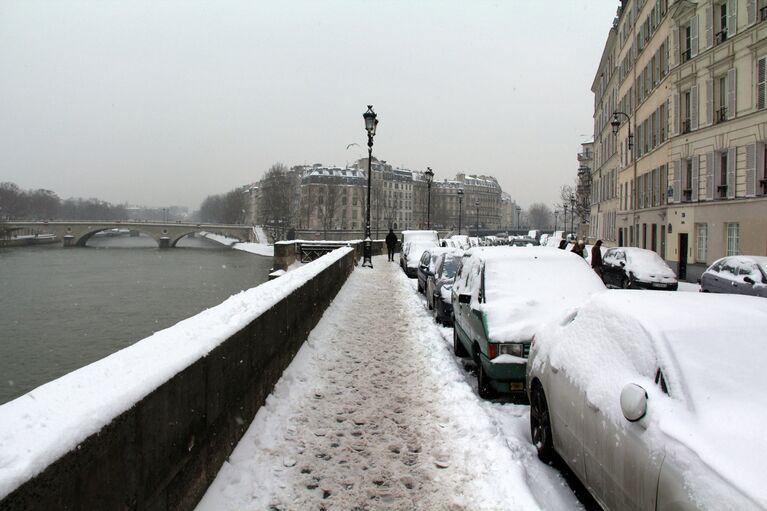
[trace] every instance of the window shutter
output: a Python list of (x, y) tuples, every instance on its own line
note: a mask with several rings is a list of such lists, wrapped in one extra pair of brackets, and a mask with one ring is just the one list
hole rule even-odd
[(678, 64), (680, 56), (679, 41), (679, 27), (673, 25), (671, 32), (672, 43), (671, 46), (671, 51), (670, 66), (674, 67)]
[[(665, 51), (664, 66), (664, 75), (668, 74), (669, 68), (669, 57), (670, 49), (669, 51), (670, 46), (669, 44), (668, 37), (665, 42), (664, 51)], [(675, 29), (674, 32), (676, 33)]]
[(756, 192), (756, 144), (751, 144), (746, 146), (746, 196), (751, 197), (755, 196)]
[(694, 203), (698, 201), (699, 183), (699, 157), (696, 156), (692, 158), (692, 166), (691, 199)]
[(736, 35), (737, 31), (737, 0), (727, 0), (727, 32), (728, 38)]
[(705, 13), (706, 17), (705, 24), (706, 22), (706, 49), (711, 48), (713, 44), (713, 6), (709, 5), (706, 9)]
[(756, 21), (756, 17), (757, 13), (756, 8), (756, 0), (746, 0), (747, 19), (747, 23), (749, 26), (754, 24)]
[(679, 203), (681, 199), (681, 164), (680, 160), (675, 160), (673, 163), (673, 202)]
[[(759, 180), (767, 178), (767, 172), (765, 172), (765, 143), (756, 143), (756, 150), (755, 167), (756, 169), (754, 178), (756, 185), (760, 185)], [(755, 192), (761, 195), (763, 190), (761, 187), (757, 187)]]
[(731, 119), (735, 118), (736, 114), (736, 96), (737, 92), (736, 85), (736, 68), (731, 68), (727, 73), (727, 119)]
[(732, 148), (728, 150), (727, 165), (727, 198), (730, 199), (735, 198), (736, 193), (736, 154), (737, 156), (736, 148)]
[(697, 85), (691, 87), (690, 92), (691, 99), (690, 100), (691, 104), (690, 121), (691, 126), (690, 129), (695, 131), (698, 127), (698, 89)]
[(757, 85), (757, 109), (764, 109), (766, 105), (765, 93), (767, 78), (767, 56), (759, 59), (758, 62)]
[(714, 160), (715, 160), (713, 151), (706, 154), (706, 200), (713, 200), (714, 196), (715, 175)]
[(713, 80), (706, 80), (706, 105), (707, 125), (712, 125), (714, 121), (714, 111), (713, 104), (714, 106), (713, 95)]
[(678, 93), (675, 93), (672, 98), (673, 99), (672, 103), (673, 113), (673, 120), (672, 125), (669, 131), (672, 134), (676, 135), (679, 131), (679, 109), (680, 97)]
[(698, 53), (698, 16), (694, 15), (690, 20), (690, 25), (691, 29), (690, 31), (691, 35), (690, 40), (690, 54), (691, 58), (696, 56)]

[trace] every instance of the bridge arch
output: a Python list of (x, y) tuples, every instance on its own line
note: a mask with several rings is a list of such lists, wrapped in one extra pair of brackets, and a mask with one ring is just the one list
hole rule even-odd
[[(105, 226), (101, 226), (88, 231), (76, 238), (74, 245), (81, 247), (87, 246), (87, 242), (97, 233), (111, 230), (117, 228), (121, 228), (118, 226), (112, 226), (109, 225)], [(141, 229), (140, 227), (132, 226), (131, 225), (130, 230), (141, 232), (154, 240), (160, 248), (161, 244), (161, 240), (156, 235), (156, 234), (146, 229)]]

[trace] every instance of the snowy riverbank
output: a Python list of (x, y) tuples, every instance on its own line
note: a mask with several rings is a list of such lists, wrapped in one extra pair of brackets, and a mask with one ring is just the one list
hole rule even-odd
[(257, 229), (257, 234), (259, 238), (259, 243), (247, 242), (241, 242), (237, 239), (221, 235), (206, 232), (200, 234), (206, 238), (224, 245), (230, 246), (231, 248), (267, 257), (273, 257), (274, 253), (274, 249), (273, 245), (269, 245), (265, 242), (266, 238), (262, 229)]

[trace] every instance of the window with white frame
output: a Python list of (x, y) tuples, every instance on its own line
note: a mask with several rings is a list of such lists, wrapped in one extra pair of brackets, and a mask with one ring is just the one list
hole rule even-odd
[(767, 107), (766, 89), (767, 85), (767, 56), (759, 57), (757, 64), (757, 108), (760, 109)]
[(739, 247), (739, 223), (727, 223), (727, 256), (732, 256), (740, 254)]
[(700, 224), (696, 224), (696, 246), (697, 250), (696, 257), (696, 262), (703, 263), (707, 262), (707, 224), (703, 223), (698, 223)]

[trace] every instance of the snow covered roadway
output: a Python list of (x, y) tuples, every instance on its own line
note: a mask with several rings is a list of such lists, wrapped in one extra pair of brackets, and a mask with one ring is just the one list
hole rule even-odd
[(375, 257), (373, 271), (357, 267), (277, 385), (199, 505), (199, 510), (442, 509), (577, 509), (581, 507), (557, 471), (539, 462), (529, 441), (528, 406), (514, 404), (484, 402), (477, 396), (475, 379), (452, 353), (452, 330), (435, 325), (422, 297), (415, 292), (415, 282), (406, 278), (396, 263), (389, 263), (385, 257)]

